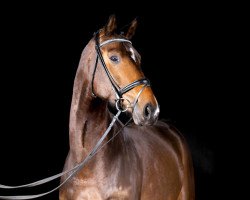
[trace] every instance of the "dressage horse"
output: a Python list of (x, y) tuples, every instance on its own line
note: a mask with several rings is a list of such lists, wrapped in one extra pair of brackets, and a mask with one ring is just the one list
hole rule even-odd
[[(133, 122), (125, 125), (118, 121), (113, 125), (108, 135), (104, 140), (105, 146), (79, 171), (60, 189), (59, 200), (100, 200), (123, 199), (139, 200), (194, 199), (194, 182), (192, 162), (187, 145), (182, 135), (172, 126), (157, 120), (159, 113), (159, 106), (153, 92), (148, 79), (146, 79), (140, 67), (141, 61), (140, 55), (134, 48), (130, 40), (134, 34), (137, 24), (136, 19), (132, 22), (126, 33), (116, 35), (116, 16), (111, 16), (106, 25), (96, 33), (83, 50), (75, 78), (70, 115), (69, 134), (70, 149), (65, 163), (64, 170), (68, 170), (82, 162), (101, 137), (111, 122), (113, 115), (109, 108), (111, 106), (125, 112), (132, 117)], [(61, 180), (63, 182), (68, 176), (64, 176)]]

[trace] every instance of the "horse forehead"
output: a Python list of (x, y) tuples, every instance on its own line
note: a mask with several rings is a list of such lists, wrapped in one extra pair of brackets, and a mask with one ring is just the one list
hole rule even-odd
[[(114, 51), (115, 53), (115, 51), (119, 52), (125, 56), (131, 57), (134, 62), (137, 63), (138, 61), (138, 59), (136, 55), (136, 51), (132, 45), (133, 44), (131, 44), (127, 42), (121, 41), (123, 42), (118, 41), (114, 41), (116, 42), (113, 42), (103, 45), (104, 49), (105, 49), (109, 52), (110, 51)], [(112, 39), (107, 39), (103, 41), (99, 42), (101, 43), (105, 43), (103, 42), (113, 39), (111, 38)]]
[(136, 58), (135, 51), (134, 47), (130, 44), (125, 44), (125, 42), (116, 42), (116, 44), (115, 44), (116, 46), (113, 46), (113, 48), (118, 50), (126, 54), (128, 53), (132, 59), (136, 62)]

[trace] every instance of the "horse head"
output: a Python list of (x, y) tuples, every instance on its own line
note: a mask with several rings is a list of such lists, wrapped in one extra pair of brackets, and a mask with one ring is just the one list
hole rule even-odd
[(124, 111), (126, 111), (132, 115), (135, 124), (140, 125), (151, 125), (155, 123), (158, 118), (159, 112), (159, 106), (151, 88), (148, 79), (146, 79), (141, 69), (141, 56), (132, 45), (130, 41), (135, 32), (137, 25), (137, 19), (133, 20), (128, 30), (125, 34), (119, 34), (115, 33), (116, 27), (116, 20), (115, 16), (111, 16), (109, 19), (107, 24), (95, 34), (95, 38), (97, 57), (92, 82), (92, 90), (94, 95), (102, 99), (106, 100), (112, 105), (116, 105), (117, 109)]

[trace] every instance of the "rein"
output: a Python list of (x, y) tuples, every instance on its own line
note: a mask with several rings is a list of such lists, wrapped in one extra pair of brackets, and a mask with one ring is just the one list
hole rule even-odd
[[(88, 155), (82, 162), (71, 169), (53, 176), (28, 184), (16, 186), (12, 186), (0, 185), (0, 188), (6, 189), (10, 189), (23, 188), (32, 187), (44, 184), (51, 181), (56, 179), (64, 175), (69, 174), (69, 175), (60, 185), (53, 189), (47, 192), (34, 195), (28, 195), (8, 196), (0, 196), (0, 199), (12, 200), (16, 200), (33, 199), (47, 195), (55, 191), (61, 187), (69, 180), (79, 171), (81, 170), (92, 157), (96, 155), (97, 152), (107, 144), (110, 140), (102, 146), (101, 145), (101, 144), (108, 134), (116, 121), (121, 113), (123, 111), (119, 110), (118, 110), (117, 114), (114, 116), (109, 126), (90, 153)], [(116, 135), (129, 123), (127, 123), (114, 135)]]
[[(115, 92), (117, 97), (116, 102), (116, 106), (117, 112), (106, 130), (102, 136), (94, 147), (84, 160), (71, 169), (49, 177), (44, 179), (27, 184), (16, 186), (9, 186), (0, 184), (0, 189), (7, 189), (28, 188), (38, 186), (47, 183), (63, 176), (69, 174), (67, 178), (55, 188), (47, 192), (33, 195), (28, 195), (6, 196), (0, 196), (0, 199), (13, 200), (35, 199), (49, 194), (55, 191), (61, 187), (67, 182), (79, 171), (106, 145), (128, 125), (132, 118), (129, 119), (127, 123), (123, 125), (119, 131), (115, 133), (113, 137), (105, 143), (101, 145), (103, 141), (111, 130), (114, 124), (118, 119), (121, 113), (126, 111), (128, 108), (132, 108), (132, 113), (136, 105), (141, 94), (146, 87), (150, 85), (149, 80), (145, 78), (135, 81), (122, 88), (121, 89), (114, 80), (107, 67), (101, 53), (100, 47), (101, 47), (112, 42), (127, 42), (131, 44), (131, 41), (121, 38), (116, 38), (104, 41), (103, 43), (99, 44), (99, 31), (95, 35), (96, 46), (95, 46), (97, 54), (96, 62), (95, 64), (93, 76), (91, 84), (92, 84), (92, 95), (96, 96), (93, 91), (93, 83), (94, 77), (98, 62), (98, 58), (99, 58), (106, 73), (110, 81)], [(123, 98), (122, 95), (139, 85), (143, 85), (132, 104), (126, 99)], [(129, 104), (131, 106), (127, 106), (124, 108), (120, 105), (126, 100)]]

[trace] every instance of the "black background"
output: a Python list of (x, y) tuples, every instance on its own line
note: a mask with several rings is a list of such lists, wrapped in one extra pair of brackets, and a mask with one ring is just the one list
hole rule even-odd
[[(6, 13), (1, 15), (1, 57), (0, 61), (1, 119), (0, 148), (1, 161), (0, 168), (0, 184), (15, 185), (22, 184), (33, 181), (58, 173), (62, 170), (68, 149), (68, 124), (73, 82), (81, 52), (94, 33), (106, 23), (110, 14), (117, 14), (118, 30), (128, 25), (136, 16), (139, 22), (138, 28), (132, 41), (134, 46), (142, 56), (142, 68), (146, 75), (151, 81), (154, 92), (161, 106), (160, 118), (168, 120), (178, 128), (186, 138), (192, 152), (195, 171), (197, 199), (212, 199), (215, 191), (214, 185), (215, 177), (215, 148), (218, 120), (220, 116), (220, 98), (224, 86), (218, 81), (221, 76), (222, 58), (225, 36), (223, 31), (227, 18), (216, 5), (195, 4), (162, 4), (148, 5), (147, 9), (125, 2), (117, 6), (112, 4), (100, 5), (97, 1), (93, 7), (82, 4), (71, 6), (66, 4), (50, 5), (28, 5), (23, 8), (16, 4), (1, 8)], [(20, 195), (26, 192), (42, 192), (58, 184), (57, 182), (41, 189), (20, 191)], [(54, 193), (41, 199), (57, 199), (58, 191)], [(14, 193), (0, 190), (1, 195)]]

